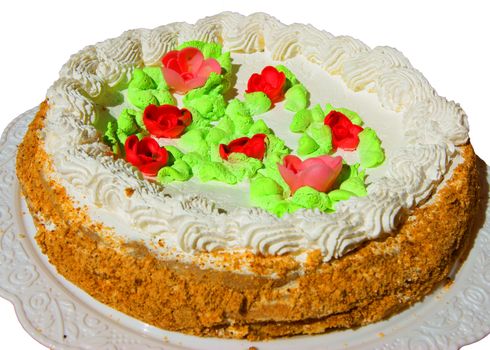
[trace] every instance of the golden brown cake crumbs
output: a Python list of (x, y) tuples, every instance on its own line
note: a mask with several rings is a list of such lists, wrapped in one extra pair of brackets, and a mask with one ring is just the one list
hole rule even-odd
[[(139, 242), (121, 242), (109, 228), (92, 221), (85, 208), (76, 208), (63, 187), (52, 180), (47, 180), (52, 169), (51, 160), (44, 150), (38, 131), (42, 129), (48, 103), (43, 103), (19, 148), (17, 159), (17, 173), (22, 189), (38, 230), (36, 239), (43, 252), (62, 275), (102, 302), (120, 311), (160, 328), (201, 336), (240, 338), (255, 340), (302, 334), (322, 333), (330, 329), (357, 327), (383, 319), (422, 299), (448, 276), (455, 254), (470, 226), (476, 207), (478, 177), (475, 154), (470, 144), (458, 148), (465, 160), (456, 167), (451, 177), (438, 191), (434, 201), (416, 209), (400, 225), (399, 229), (386, 238), (369, 242), (340, 258), (323, 263), (316, 252), (309, 253), (305, 274), (297, 274), (298, 264), (291, 256), (269, 257), (251, 254), (218, 254), (226, 266), (231, 266), (229, 271), (202, 269), (197, 265), (159, 260)], [(232, 271), (242, 261), (248, 261), (255, 275), (244, 275)], [(56, 228), (50, 231), (44, 227), (43, 222), (52, 222)]]
[(250, 346), (248, 350), (258, 350), (258, 348), (254, 346), (251, 347)]
[(127, 197), (132, 197), (133, 193), (134, 195), (135, 190), (136, 189), (130, 188), (125, 188), (125, 193)]

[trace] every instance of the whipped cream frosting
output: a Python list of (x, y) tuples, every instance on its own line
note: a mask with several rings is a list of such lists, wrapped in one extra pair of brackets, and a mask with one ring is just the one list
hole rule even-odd
[[(292, 254), (299, 262), (307, 251), (320, 250), (324, 261), (339, 257), (363, 242), (393, 231), (401, 214), (429, 199), (459, 156), (457, 146), (468, 142), (468, 127), (465, 114), (458, 105), (439, 96), (425, 79), (398, 50), (387, 47), (370, 48), (359, 40), (346, 36), (338, 36), (301, 24), (285, 25), (269, 15), (259, 13), (248, 16), (227, 12), (200, 20), (195, 24), (175, 23), (155, 28), (128, 31), (118, 37), (85, 48), (71, 57), (61, 70), (60, 77), (49, 90), (47, 96), (50, 105), (43, 134), (46, 150), (52, 157), (55, 171), (52, 176), (66, 186), (69, 195), (79, 203), (88, 207), (92, 217), (115, 229), (118, 235), (128, 240), (140, 240), (163, 258), (190, 261), (200, 252), (229, 251), (249, 251), (266, 255)], [(387, 154), (387, 163), (369, 174), (366, 197), (355, 197), (339, 203), (335, 213), (326, 214), (316, 210), (301, 210), (279, 218), (261, 209), (248, 206), (241, 193), (248, 193), (246, 183), (229, 190), (226, 185), (187, 183), (164, 186), (147, 181), (130, 163), (107, 156), (109, 150), (94, 126), (121, 107), (122, 93), (134, 68), (150, 65), (159, 65), (162, 55), (189, 39), (221, 43), (234, 60), (259, 72), (265, 61), (282, 63), (291, 68), (311, 92), (314, 101), (317, 89), (310, 86), (308, 80), (314, 82), (322, 73), (332, 88), (315, 102), (331, 102), (357, 111), (379, 134)], [(273, 124), (275, 117), (271, 115), (269, 125), (279, 134), (281, 126)], [(130, 197), (125, 193), (127, 188), (136, 190)], [(296, 148), (291, 135), (289, 147)], [(289, 118), (282, 128), (290, 124)]]

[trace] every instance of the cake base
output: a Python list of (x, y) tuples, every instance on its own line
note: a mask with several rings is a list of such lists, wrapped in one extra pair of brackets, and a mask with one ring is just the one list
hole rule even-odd
[[(43, 251), (60, 273), (99, 300), (121, 311), (158, 327), (197, 335), (257, 339), (303, 334), (320, 333), (333, 328), (355, 327), (382, 319), (418, 301), (447, 276), (456, 252), (469, 227), (476, 208), (477, 180), (476, 160), (471, 144), (460, 148), (465, 161), (457, 167), (452, 176), (439, 191), (434, 202), (417, 209), (402, 223), (399, 230), (383, 240), (372, 241), (339, 259), (325, 263), (312, 257), (308, 273), (285, 281), (233, 274), (233, 282), (229, 283), (230, 273), (201, 270), (175, 263), (171, 264), (159, 261), (139, 245), (130, 246), (124, 251), (116, 250), (97, 234), (103, 228), (90, 220), (83, 209), (76, 209), (60, 185), (45, 179), (50, 170), (49, 161), (38, 135), (48, 105), (44, 103), (30, 128), (18, 152), (17, 172), (25, 196), (38, 229), (37, 240)], [(49, 230), (45, 222), (51, 222), (57, 228)]]

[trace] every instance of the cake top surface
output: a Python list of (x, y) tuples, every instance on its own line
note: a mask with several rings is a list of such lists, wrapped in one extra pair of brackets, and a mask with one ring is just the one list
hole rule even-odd
[(393, 230), (401, 213), (427, 200), (459, 157), (457, 147), (468, 141), (467, 117), (458, 105), (438, 96), (426, 80), (398, 50), (386, 47), (370, 48), (358, 40), (345, 36), (337, 37), (303, 24), (285, 25), (265, 14), (244, 15), (223, 13), (199, 21), (194, 25), (175, 23), (149, 30), (145, 29), (129, 31), (118, 37), (87, 47), (72, 57), (61, 70), (59, 80), (47, 91), (50, 107), (43, 135), (46, 149), (53, 159), (56, 179), (65, 185), (70, 195), (90, 210), (92, 216), (128, 240), (140, 240), (164, 258), (191, 261), (198, 252), (212, 253), (206, 263), (212, 266), (220, 252), (251, 252), (263, 255), (289, 255), (301, 262), (310, 251), (320, 251), (324, 261), (341, 256), (362, 242)]

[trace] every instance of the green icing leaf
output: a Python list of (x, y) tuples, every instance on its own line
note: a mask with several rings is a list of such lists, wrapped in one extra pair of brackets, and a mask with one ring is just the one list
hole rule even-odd
[(261, 161), (252, 157), (248, 157), (244, 154), (238, 153), (233, 153), (229, 155), (228, 160), (224, 162), (225, 167), (235, 176), (238, 181), (241, 181), (245, 178), (250, 178), (254, 176), (257, 172), (263, 165)]
[(157, 180), (162, 183), (165, 184), (175, 181), (185, 181), (189, 180), (192, 176), (192, 170), (186, 162), (181, 159), (176, 159), (173, 165), (164, 167), (160, 169), (157, 175)]
[(322, 122), (323, 124), (326, 115), (319, 104), (316, 105), (310, 109), (311, 113), (312, 121), (315, 122)]
[(172, 94), (168, 91), (166, 90), (157, 90), (153, 92), (154, 97), (158, 100), (158, 105), (170, 104), (168, 105), (176, 105), (176, 101)]
[(219, 95), (223, 92), (224, 88), (223, 83), (223, 76), (212, 72), (209, 77), (204, 86), (194, 89), (190, 91), (183, 97), (183, 102), (185, 106), (188, 102), (188, 101), (193, 99), (198, 98), (204, 95), (211, 95), (209, 94)]
[(216, 127), (222, 130), (227, 134), (229, 135), (233, 135), (235, 132), (235, 125), (233, 121), (229, 116), (230, 115), (225, 115), (222, 119), (221, 118), (216, 126)]
[(235, 128), (235, 132), (243, 134), (246, 134), (250, 129), (254, 123), (254, 121), (244, 103), (237, 99), (233, 99), (228, 105), (226, 109), (225, 114), (230, 117), (233, 122)]
[(335, 203), (342, 200), (346, 200), (353, 196), (363, 196), (367, 195), (366, 185), (364, 181), (365, 175), (365, 170), (359, 172), (359, 168), (360, 164), (352, 164), (354, 165), (343, 164), (341, 172), (336, 182), (339, 188), (328, 193), (331, 200)]
[(279, 72), (283, 72), (285, 74), (287, 81), (285, 89), (288, 89), (293, 86), (297, 84), (299, 84), (299, 82), (295, 75), (285, 66), (283, 65), (278, 65), (275, 67)]
[(158, 67), (148, 67), (141, 69), (136, 69), (133, 71), (133, 75), (128, 87), (127, 93), (128, 99), (132, 104), (140, 109), (144, 109), (151, 104), (159, 105), (166, 104), (170, 104), (174, 105), (176, 104), (175, 100), (168, 90), (168, 88), (163, 78), (161, 71)]
[(265, 168), (259, 171), (263, 175), (271, 178), (279, 184), (285, 191), (289, 191), (289, 186), (285, 182), (280, 174), (278, 170), (277, 164), (282, 162), (284, 156), (288, 155), (291, 151), (285, 144), (283, 140), (272, 134), (267, 135), (267, 145), (266, 154), (263, 161)]
[(250, 127), (248, 135), (250, 137), (256, 134), (260, 134), (261, 133), (266, 134), (270, 134), (273, 132), (272, 131), (267, 125), (264, 121), (263, 119), (259, 119), (254, 122), (254, 124)]
[(223, 130), (217, 127), (211, 129), (206, 137), (206, 141), (209, 143), (218, 144), (228, 136), (226, 132)]
[(358, 125), (362, 126), (363, 125), (363, 121), (362, 120), (357, 113), (353, 111), (346, 108), (337, 108), (332, 105), (330, 103), (326, 105), (325, 110), (324, 116), (326, 116), (330, 111), (334, 110), (342, 113), (349, 118), (352, 123)]
[(358, 150), (360, 159), (361, 166), (364, 168), (373, 168), (378, 166), (382, 164), (385, 159), (385, 155), (383, 150), (381, 146), (381, 141), (377, 136), (374, 130), (370, 128), (366, 128), (358, 134), (360, 142), (358, 146)]
[(131, 103), (138, 108), (144, 110), (148, 105), (152, 104), (159, 105), (158, 100), (155, 96), (153, 90), (142, 90), (129, 87), (127, 93), (128, 98)]
[(332, 202), (328, 195), (324, 193), (318, 191), (308, 186), (305, 186), (298, 189), (291, 198), (292, 202), (304, 208), (311, 209), (317, 208), (323, 211), (329, 211), (333, 210), (332, 206)]
[(219, 94), (210, 94), (208, 95), (204, 95), (188, 100), (184, 100), (184, 104), (187, 108), (196, 110), (203, 118), (215, 121), (220, 119), (224, 116), (225, 112), (226, 104), (223, 96)]
[(292, 213), (299, 209), (303, 208), (303, 207), (294, 202), (284, 200), (277, 203), (270, 211), (279, 217), (281, 217), (287, 213)]
[(184, 154), (181, 159), (189, 165), (193, 170), (193, 172), (197, 172), (198, 169), (202, 161), (203, 162), (204, 161), (204, 157), (200, 154), (196, 152), (191, 152)]
[(201, 181), (206, 182), (213, 180), (224, 182), (230, 184), (236, 184), (238, 181), (235, 175), (232, 174), (223, 163), (217, 162), (206, 161), (202, 161), (200, 166), (198, 175)]
[(136, 116), (137, 112), (133, 110), (127, 109), (123, 109), (117, 120), (117, 125), (118, 129), (122, 131), (124, 134), (128, 136), (136, 133), (139, 132), (140, 128), (136, 120)]
[(203, 117), (199, 111), (191, 107), (188, 107), (188, 108), (192, 115), (192, 121), (190, 125), (186, 128), (187, 131), (195, 129), (200, 129), (204, 130), (205, 129), (209, 129), (211, 126), (211, 120)]
[(237, 99), (234, 99), (229, 102), (225, 114), (231, 118), (233, 118), (237, 115), (242, 115), (251, 116), (249, 110), (243, 102)]
[(184, 48), (189, 47), (193, 47), (198, 48), (203, 54), (205, 59), (206, 58), (217, 58), (221, 55), (222, 51), (222, 47), (219, 43), (206, 42), (195, 40), (191, 40), (193, 41), (189, 41), (185, 42), (178, 46), (177, 50), (181, 50)]
[(334, 202), (337, 202), (349, 199), (351, 197), (354, 195), (353, 193), (345, 190), (337, 189), (338, 190), (334, 190), (328, 193), (329, 198)]
[(156, 89), (163, 90), (168, 90), (168, 86), (163, 76), (161, 67), (148, 67), (143, 67), (142, 71), (151, 78), (156, 85)]
[(223, 72), (226, 76), (227, 75), (231, 74), (232, 70), (232, 63), (231, 56), (230, 52), (225, 52), (217, 58), (217, 60), (220, 65), (222, 69), (222, 74)]
[(321, 150), (325, 154), (329, 154), (333, 151), (332, 140), (332, 136), (331, 129), (327, 126), (322, 123), (316, 122), (318, 123), (313, 123), (309, 126), (307, 130), (307, 134), (318, 144)]
[(268, 97), (265, 93), (258, 91), (260, 92), (246, 93), (245, 96), (245, 103), (244, 101), (245, 107), (249, 110), (251, 115), (253, 116), (265, 113), (269, 110), (272, 104), (271, 100)]
[(363, 179), (359, 177), (352, 177), (345, 181), (341, 184), (340, 189), (343, 190), (348, 191), (359, 197), (367, 195), (367, 191)]
[(189, 130), (181, 136), (180, 141), (185, 147), (191, 151), (197, 152), (203, 155), (203, 156), (208, 155), (209, 151), (207, 143), (205, 139), (206, 138), (207, 130), (197, 128)]
[(120, 155), (122, 152), (122, 147), (117, 136), (117, 126), (116, 122), (110, 121), (107, 126), (106, 133), (105, 131), (104, 138), (104, 142), (110, 146), (115, 154)]
[(306, 134), (304, 134), (300, 137), (299, 141), (298, 152), (299, 155), (304, 156), (311, 154), (318, 150), (320, 146), (318, 144), (315, 140)]
[(296, 84), (287, 90), (285, 94), (285, 103), (284, 108), (290, 111), (296, 112), (303, 109), (307, 108), (309, 101), (309, 93), (302, 84)]
[(312, 116), (311, 111), (307, 110), (306, 108), (295, 113), (291, 124), (290, 125), (290, 130), (295, 133), (303, 133), (308, 127), (311, 124), (312, 120)]
[(157, 84), (155, 82), (151, 77), (151, 76), (146, 73), (141, 69), (135, 69), (133, 72), (132, 78), (129, 84), (129, 88), (132, 88), (142, 90), (148, 90), (155, 89), (157, 88)]
[(250, 185), (250, 197), (253, 204), (265, 209), (270, 210), (274, 208), (277, 204), (279, 202), (283, 200), (283, 192), (282, 187), (278, 184), (272, 179), (267, 177), (259, 176), (251, 180)]
[(146, 127), (144, 123), (143, 116), (143, 111), (139, 111), (130, 109), (128, 109), (128, 113), (133, 114), (135, 117), (135, 121), (141, 130), (146, 130)]
[(169, 159), (168, 163), (171, 164), (172, 164), (176, 161), (174, 160), (180, 159), (182, 158), (184, 154), (177, 148), (175, 146), (167, 145), (165, 148), (169, 154)]

